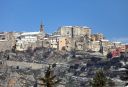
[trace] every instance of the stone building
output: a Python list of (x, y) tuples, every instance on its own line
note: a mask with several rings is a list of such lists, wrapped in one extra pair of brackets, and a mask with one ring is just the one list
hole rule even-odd
[(100, 50), (100, 46), (99, 41), (93, 41), (91, 45), (91, 48), (89, 48), (93, 51), (99, 52), (98, 51)]
[(59, 49), (58, 46), (60, 45), (58, 43), (60, 35), (53, 35), (55, 36), (50, 36), (49, 39), (50, 47), (52, 48)]
[(91, 36), (91, 40), (94, 41), (99, 41), (105, 38), (103, 34), (102, 33), (98, 33), (96, 34), (92, 34)]
[(75, 40), (69, 37), (59, 37), (58, 42), (59, 46), (59, 50), (63, 50), (70, 51), (74, 49), (75, 49)]
[(15, 40), (14, 33), (12, 32), (0, 32), (0, 51), (11, 50), (13, 46), (14, 46), (16, 41)]
[(75, 49), (74, 44), (75, 42), (72, 38), (58, 35), (52, 35), (54, 36), (50, 36), (49, 39), (49, 43), (51, 48), (54, 48), (58, 50), (62, 50), (71, 51), (74, 47)]
[(107, 55), (108, 52), (111, 47), (111, 42), (109, 40), (103, 39), (99, 41), (92, 41), (91, 46), (90, 50), (91, 49), (93, 51), (98, 52), (103, 51), (100, 53), (103, 53), (103, 55)]
[(82, 26), (63, 26), (58, 29), (58, 33), (62, 36), (72, 37), (73, 38), (78, 36), (82, 36), (89, 35), (90, 37), (91, 33), (91, 29), (88, 27), (84, 26), (80, 27)]
[[(66, 41), (63, 40), (63, 42), (66, 42), (65, 47), (66, 50), (70, 51), (71, 50), (75, 50), (73, 49), (78, 50), (85, 50), (88, 46), (87, 47), (88, 43), (86, 44), (85, 44), (87, 41), (87, 37), (88, 39), (89, 41), (89, 39), (91, 36), (91, 28), (84, 26), (63, 26), (58, 29), (57, 34), (59, 34), (61, 37), (65, 37)], [(81, 40), (82, 37), (83, 38), (82, 41), (78, 41)]]
[(59, 41), (58, 42), (59, 46), (59, 50), (66, 50), (66, 41), (67, 41), (66, 37), (59, 37)]
[(48, 37), (47, 37), (43, 39), (42, 46), (43, 47), (49, 48), (50, 46), (50, 42)]

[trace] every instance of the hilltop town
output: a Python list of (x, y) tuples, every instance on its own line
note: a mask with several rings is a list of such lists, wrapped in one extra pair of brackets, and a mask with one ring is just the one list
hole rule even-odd
[(128, 45), (120, 42), (114, 42), (110, 41), (106, 38), (105, 37), (102, 33), (98, 33), (94, 34), (93, 35), (92, 30), (90, 27), (84, 26), (63, 26), (59, 27), (57, 31), (52, 33), (50, 35), (46, 33), (44, 27), (42, 23), (40, 26), (39, 32), (0, 32), (0, 51), (2, 51), (14, 49), (17, 51), (25, 51), (29, 49), (34, 49), (42, 47), (55, 49), (61, 51), (63, 50), (68, 51), (76, 50), (77, 51), (84, 51), (89, 52), (87, 51), (94, 52), (99, 52), (103, 54), (105, 56), (109, 53), (113, 54), (112, 55), (112, 57), (115, 57), (120, 56), (120, 53), (124, 53), (128, 51)]
[(0, 35), (0, 87), (40, 87), (37, 83), (39, 82), (38, 78), (44, 76), (45, 76), (44, 73), (49, 65), (53, 65), (53, 72), (58, 76), (56, 77), (61, 79), (61, 82), (55, 87), (93, 87), (88, 83), (90, 83), (98, 70), (101, 69), (105, 72), (106, 77), (109, 79), (110, 83), (108, 82), (106, 87), (124, 87), (128, 82), (128, 75), (127, 71), (128, 67), (128, 45), (120, 42), (112, 42), (107, 39), (102, 33), (99, 33), (93, 34), (91, 28), (86, 26), (65, 26), (59, 27), (57, 31), (52, 33), (50, 35), (46, 33), (43, 24), (41, 24), (40, 27), (39, 32), (1, 32)]

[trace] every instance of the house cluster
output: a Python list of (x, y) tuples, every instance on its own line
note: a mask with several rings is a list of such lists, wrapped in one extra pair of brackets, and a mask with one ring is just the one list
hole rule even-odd
[(43, 47), (52, 48), (59, 50), (72, 51), (72, 50), (85, 51), (96, 52), (100, 52), (105, 55), (106, 55), (111, 52), (112, 54), (112, 56), (116, 56), (120, 55), (121, 52), (128, 52), (128, 45), (124, 44), (120, 42), (112, 42), (106, 39), (102, 33), (100, 33), (92, 34), (91, 28), (86, 26), (63, 26), (58, 28), (58, 30), (50, 35), (49, 35), (44, 32), (44, 27), (42, 23), (40, 26), (40, 31), (38, 32), (0, 32), (0, 51), (10, 50), (11, 49), (15, 47), (16, 50), (19, 51), (24, 51), (28, 49), (29, 48), (34, 49), (39, 47)]

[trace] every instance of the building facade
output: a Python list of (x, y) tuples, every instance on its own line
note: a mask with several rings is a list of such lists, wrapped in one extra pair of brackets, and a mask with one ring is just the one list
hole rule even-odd
[(15, 39), (14, 34), (13, 32), (0, 32), (0, 51), (2, 51), (11, 50), (15, 44), (16, 43)]
[(91, 36), (91, 40), (94, 41), (99, 41), (105, 39), (104, 35), (101, 33), (95, 33), (97, 34), (92, 34)]
[(88, 27), (84, 26), (80, 27), (82, 26), (62, 26), (64, 27), (60, 27), (58, 30), (59, 34), (62, 36), (72, 37), (73, 38), (78, 36), (82, 36), (89, 35), (90, 37), (91, 33), (91, 29)]
[(45, 36), (43, 24), (41, 24), (40, 27), (40, 31), (38, 32), (24, 32), (22, 33), (17, 37), (16, 48), (17, 51), (24, 51), (28, 49), (28, 48), (32, 48), (33, 49), (37, 47), (42, 47), (43, 45), (43, 39)]

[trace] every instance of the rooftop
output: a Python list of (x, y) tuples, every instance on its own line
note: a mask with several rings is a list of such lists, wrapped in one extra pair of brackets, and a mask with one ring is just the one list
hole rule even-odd
[(70, 27), (68, 28), (76, 27), (85, 28), (89, 28), (91, 27), (83, 26), (61, 26), (64, 27)]
[(36, 35), (41, 33), (39, 32), (24, 32), (20, 35), (22, 36), (29, 35)]

